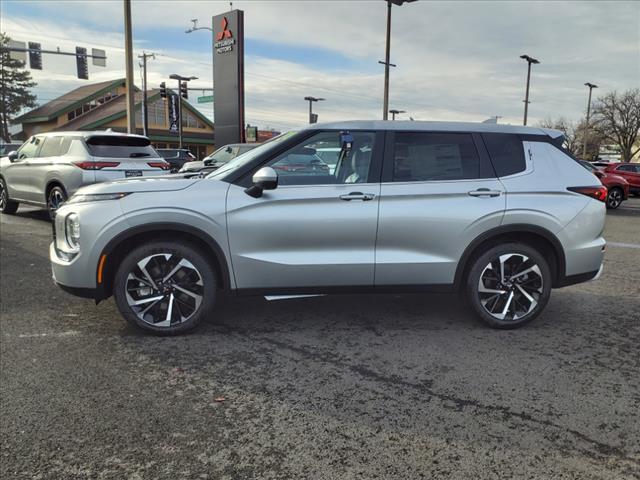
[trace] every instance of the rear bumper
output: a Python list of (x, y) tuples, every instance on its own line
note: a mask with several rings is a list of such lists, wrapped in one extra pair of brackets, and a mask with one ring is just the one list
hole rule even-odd
[(602, 273), (603, 269), (603, 265), (602, 264), (598, 270), (575, 275), (565, 276), (564, 278), (557, 282), (554, 288), (559, 288), (577, 284), (592, 281), (599, 279)]

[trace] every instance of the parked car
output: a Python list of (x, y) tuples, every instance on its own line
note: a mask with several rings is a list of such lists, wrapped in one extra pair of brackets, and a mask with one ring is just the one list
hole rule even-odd
[(185, 163), (196, 161), (198, 159), (187, 149), (155, 149), (161, 157), (162, 157), (170, 164), (171, 168), (170, 167), (171, 172), (178, 172), (182, 168)]
[(39, 134), (31, 137), (16, 151), (10, 153), (7, 157), (0, 159), (0, 209), (2, 213), (11, 214), (16, 212), (20, 203), (24, 203), (47, 208), (52, 217), (56, 209), (81, 187), (91, 184), (133, 177), (167, 174), (170, 166), (155, 151), (146, 137), (103, 131), (93, 132), (59, 132)]
[[(311, 125), (302, 130), (283, 133), (204, 177), (169, 176), (152, 182), (135, 180), (94, 185), (81, 189), (57, 211), (50, 257), (55, 282), (68, 292), (101, 301), (113, 295), (120, 313), (131, 323), (155, 334), (179, 334), (209, 318), (220, 288), (241, 294), (280, 296), (362, 292), (462, 291), (481, 320), (496, 328), (516, 328), (541, 314), (553, 289), (597, 278), (603, 267), (606, 187), (561, 149), (561, 131), (496, 124), (358, 121)], [(326, 144), (341, 149), (334, 174), (319, 168), (312, 173), (279, 175), (280, 166), (290, 164), (290, 157)]]
[(621, 176), (608, 173), (599, 169), (588, 162), (580, 159), (581, 164), (599, 178), (603, 185), (607, 187), (608, 193), (607, 191), (606, 205), (608, 209), (617, 209), (623, 201), (628, 199), (629, 193), (629, 183)]
[(255, 148), (261, 144), (255, 143), (248, 144), (230, 144), (218, 149), (201, 161), (186, 162), (180, 170), (180, 173), (199, 172), (207, 173), (215, 170), (238, 156)]
[(8, 155), (11, 151), (16, 151), (21, 147), (22, 143), (0, 143), (0, 157)]
[(616, 164), (611, 164), (603, 169), (607, 173), (618, 175), (624, 178), (629, 184), (629, 192), (636, 196), (640, 195), (640, 164), (636, 163), (614, 163)]

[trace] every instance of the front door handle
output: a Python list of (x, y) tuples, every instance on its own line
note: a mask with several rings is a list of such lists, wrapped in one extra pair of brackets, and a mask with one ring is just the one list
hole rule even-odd
[(360, 192), (353, 192), (344, 195), (340, 195), (339, 199), (346, 201), (356, 200), (369, 201), (374, 199), (376, 195), (372, 194), (368, 194)]
[(499, 196), (502, 192), (498, 190), (491, 190), (487, 188), (480, 188), (474, 191), (470, 191), (467, 193), (471, 196), (478, 197), (482, 197), (486, 196), (491, 197), (495, 197)]

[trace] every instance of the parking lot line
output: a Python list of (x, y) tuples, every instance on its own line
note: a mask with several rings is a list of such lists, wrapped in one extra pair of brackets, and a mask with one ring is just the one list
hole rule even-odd
[(640, 244), (627, 243), (613, 242), (607, 242), (607, 246), (618, 248), (629, 248), (640, 249)]

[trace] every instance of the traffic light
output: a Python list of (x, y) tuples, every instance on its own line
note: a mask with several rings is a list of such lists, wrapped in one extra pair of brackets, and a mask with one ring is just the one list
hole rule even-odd
[(29, 42), (29, 63), (31, 69), (35, 69), (42, 70), (42, 61), (41, 44), (34, 42)]
[(77, 75), (78, 79), (89, 79), (88, 71), (87, 54), (87, 49), (83, 47), (76, 47), (76, 53)]
[(310, 115), (310, 123), (313, 124), (317, 123), (318, 119), (318, 114), (312, 113)]
[(160, 94), (161, 98), (166, 99), (167, 97), (166, 83), (164, 82), (163, 81), (160, 85)]
[(188, 99), (188, 90), (187, 83), (185, 82), (180, 82), (180, 94), (183, 98)]

